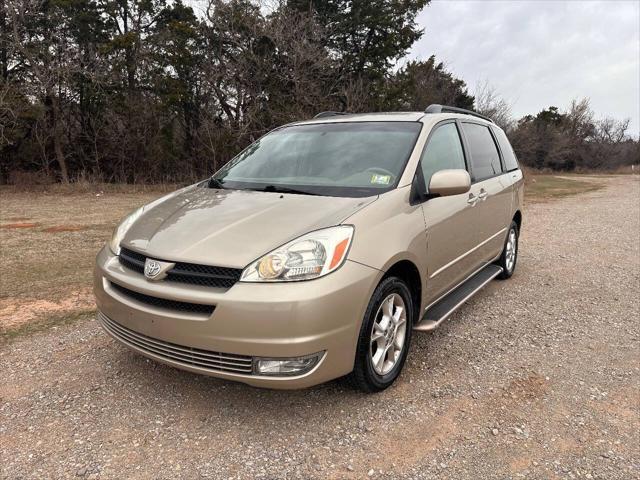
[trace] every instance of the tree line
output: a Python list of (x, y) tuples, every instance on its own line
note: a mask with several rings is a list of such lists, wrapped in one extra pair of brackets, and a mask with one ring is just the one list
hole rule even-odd
[(575, 102), (566, 113), (552, 107), (514, 122), (507, 104), (487, 87), (474, 94), (437, 59), (403, 61), (411, 47), (423, 34), (415, 18), (430, 0), (274, 0), (267, 5), (254, 0), (210, 0), (193, 8), (177, 0), (0, 0), (0, 183), (89, 180), (98, 182), (180, 182), (203, 178), (216, 170), (247, 144), (277, 126), (328, 110), (352, 112), (422, 110), (432, 102), (476, 109), (495, 118), (507, 130), (522, 163), (535, 167), (571, 170), (578, 168), (613, 168), (639, 161), (638, 142), (626, 136), (628, 121), (596, 120), (586, 101)]

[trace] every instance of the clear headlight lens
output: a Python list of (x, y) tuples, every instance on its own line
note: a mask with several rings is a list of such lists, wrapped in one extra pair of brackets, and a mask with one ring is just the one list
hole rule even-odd
[(128, 230), (139, 217), (141, 216), (145, 209), (145, 207), (141, 207), (136, 210), (123, 219), (119, 225), (115, 229), (109, 242), (109, 247), (111, 251), (114, 255), (120, 255), (120, 243)]
[(252, 263), (243, 272), (240, 281), (249, 282), (272, 282), (306, 280), (321, 277), (339, 268), (345, 260), (354, 232), (353, 226), (345, 225), (314, 231), (304, 235), (280, 247)]

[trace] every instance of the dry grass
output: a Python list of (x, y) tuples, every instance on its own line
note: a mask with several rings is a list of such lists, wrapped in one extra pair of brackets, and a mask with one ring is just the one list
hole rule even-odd
[[(77, 184), (73, 186), (44, 186), (38, 190), (22, 191), (6, 187), (0, 188), (0, 261), (4, 268), (0, 276), (0, 338), (6, 338), (64, 322), (71, 318), (79, 318), (95, 309), (91, 286), (91, 279), (95, 255), (108, 239), (117, 222), (127, 213), (161, 195), (174, 186), (148, 187), (117, 185), (112, 186), (96, 185), (90, 187)], [(544, 201), (594, 190), (602, 187), (602, 180), (594, 176), (565, 176), (538, 174), (530, 171), (525, 174), (527, 201)]]
[(528, 172), (525, 178), (525, 197), (527, 201), (538, 202), (547, 201), (559, 198), (598, 190), (603, 187), (602, 176), (600, 178), (593, 176), (535, 174)]
[(0, 194), (18, 193), (62, 194), (66, 195), (85, 194), (89, 193), (98, 194), (142, 194), (167, 193), (178, 189), (186, 185), (180, 184), (155, 184), (151, 185), (139, 184), (134, 185), (126, 184), (116, 184), (94, 183), (80, 181), (67, 184), (52, 183), (44, 184), (24, 184), (6, 185), (0, 186)]
[(160, 196), (160, 192), (142, 191), (119, 186), (119, 193), (104, 192), (100, 193), (69, 191), (18, 192), (11, 189), (0, 189), (0, 261), (4, 268), (0, 276), (0, 335), (23, 329), (26, 324), (41, 324), (50, 320), (57, 321), (63, 317), (93, 310), (94, 304), (91, 289), (91, 277), (95, 255), (109, 237), (118, 220), (131, 210)]

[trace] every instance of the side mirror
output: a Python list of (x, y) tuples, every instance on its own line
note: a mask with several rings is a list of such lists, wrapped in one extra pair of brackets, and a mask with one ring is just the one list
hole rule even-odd
[(430, 196), (449, 196), (461, 194), (468, 192), (470, 190), (471, 180), (468, 171), (461, 169), (439, 170), (433, 174), (429, 183), (428, 192)]

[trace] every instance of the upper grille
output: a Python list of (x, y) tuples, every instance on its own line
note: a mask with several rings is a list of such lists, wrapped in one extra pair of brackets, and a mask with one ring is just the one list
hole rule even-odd
[[(176, 282), (228, 289), (234, 285), (240, 278), (242, 271), (241, 269), (177, 262), (173, 268), (167, 272), (166, 280)], [(145, 261), (147, 257), (139, 253), (122, 247), (119, 258), (122, 265), (143, 275)], [(156, 259), (163, 261), (168, 260)]]
[(121, 247), (121, 251), (119, 256), (119, 260), (122, 265), (128, 268), (136, 271), (142, 274), (144, 273), (144, 267), (146, 259), (144, 255), (138, 253)]
[(218, 371), (243, 374), (252, 374), (252, 357), (248, 356), (216, 352), (175, 344), (146, 336), (121, 325), (99, 312), (98, 317), (104, 328), (113, 336), (124, 343), (143, 351), (181, 365), (197, 367), (214, 372)]
[(124, 296), (131, 298), (137, 301), (151, 306), (190, 313), (198, 313), (211, 315), (216, 307), (212, 305), (207, 305), (171, 300), (153, 296), (134, 291), (112, 282), (110, 284), (112, 288)]

